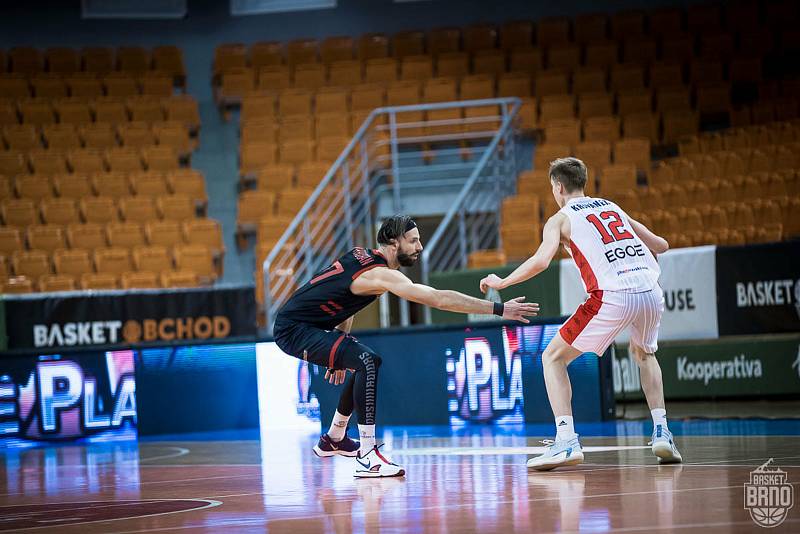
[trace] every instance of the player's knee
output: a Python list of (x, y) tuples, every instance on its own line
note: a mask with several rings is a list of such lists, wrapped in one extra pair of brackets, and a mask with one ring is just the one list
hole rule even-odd
[(370, 351), (363, 351), (359, 356), (359, 360), (361, 364), (363, 369), (368, 372), (376, 372), (382, 363), (382, 359), (376, 354)]
[(647, 362), (649, 358), (653, 358), (654, 354), (646, 351), (644, 348), (637, 346), (631, 345), (629, 348), (629, 352), (633, 355), (634, 359), (637, 363), (637, 364), (641, 365)]
[(565, 355), (563, 351), (555, 350), (545, 350), (542, 357), (543, 364), (557, 363), (561, 362), (562, 363), (566, 362)]

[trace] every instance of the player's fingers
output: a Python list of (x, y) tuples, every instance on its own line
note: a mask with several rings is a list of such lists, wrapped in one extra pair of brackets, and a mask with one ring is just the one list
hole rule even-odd
[(327, 380), (329, 379), (331, 373), (330, 369), (327, 369), (325, 375), (324, 374), (324, 379)]
[(524, 301), (526, 297), (525, 296), (522, 296), (514, 298), (511, 300), (515, 302), (520, 302)]

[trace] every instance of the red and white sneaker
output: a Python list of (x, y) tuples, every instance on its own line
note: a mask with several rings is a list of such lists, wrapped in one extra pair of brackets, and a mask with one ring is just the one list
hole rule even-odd
[(398, 477), (405, 475), (405, 470), (401, 467), (394, 463), (378, 450), (380, 446), (374, 446), (363, 458), (360, 454), (355, 458), (358, 464), (354, 473), (354, 477), (363, 478)]

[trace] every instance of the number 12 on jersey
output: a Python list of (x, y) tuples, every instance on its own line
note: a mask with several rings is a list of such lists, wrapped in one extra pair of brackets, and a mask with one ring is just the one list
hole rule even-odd
[[(600, 213), (600, 217), (594, 214), (590, 214), (586, 218), (589, 222), (593, 224), (600, 234), (603, 244), (609, 244), (616, 241), (620, 241), (635, 238), (632, 234), (624, 228), (624, 224), (619, 214), (615, 211), (605, 211)], [(602, 222), (612, 220), (609, 222)]]

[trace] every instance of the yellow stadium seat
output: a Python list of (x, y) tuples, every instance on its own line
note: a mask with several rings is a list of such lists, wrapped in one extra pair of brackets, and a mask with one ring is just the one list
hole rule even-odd
[(15, 183), (16, 192), (18, 197), (39, 201), (45, 198), (49, 198), (53, 196), (52, 185), (48, 176), (44, 175), (21, 175), (16, 178)]
[(196, 209), (204, 211), (207, 205), (208, 201), (204, 176), (201, 172), (195, 169), (178, 169), (167, 173), (167, 180), (170, 188), (175, 195), (186, 195), (194, 201)]
[(48, 252), (41, 250), (23, 250), (13, 252), (11, 257), (13, 270), (16, 276), (25, 276), (33, 280), (38, 280), (40, 276), (51, 274), (51, 267)]
[(155, 272), (145, 271), (138, 272), (126, 272), (121, 275), (121, 289), (155, 289), (161, 287), (158, 276)]
[(142, 149), (141, 154), (141, 158), (145, 163), (147, 170), (152, 171), (170, 172), (178, 169), (180, 166), (178, 155), (172, 147), (166, 146), (153, 146)]
[(436, 59), (436, 75), (440, 77), (447, 77), (460, 78), (469, 74), (469, 55), (464, 52), (450, 52), (439, 54)]
[(137, 196), (148, 197), (156, 197), (169, 194), (168, 186), (165, 175), (159, 172), (143, 171), (128, 174), (131, 188)]
[(171, 256), (167, 247), (162, 245), (155, 245), (151, 246), (139, 246), (134, 248), (132, 256), (134, 265), (137, 271), (159, 272), (173, 268), (173, 264)]
[(243, 191), (239, 197), (238, 208), (237, 223), (239, 227), (239, 231), (255, 231), (255, 227), (261, 219), (274, 213), (275, 207), (275, 194), (269, 191), (257, 191)]
[(167, 247), (171, 247), (183, 243), (183, 238), (181, 233), (180, 224), (176, 221), (164, 221), (157, 220), (153, 221), (149, 221), (144, 224), (145, 234), (149, 245), (162, 245)]
[(79, 276), (84, 273), (93, 271), (93, 267), (88, 249), (61, 249), (53, 252), (53, 265), (57, 274)]
[(98, 273), (109, 273), (118, 276), (127, 271), (133, 270), (133, 267), (130, 255), (130, 251), (127, 248), (113, 247), (94, 249), (94, 260), (95, 268)]
[(118, 212), (117, 207), (113, 199), (108, 197), (99, 197), (87, 197), (80, 200), (80, 212), (84, 221), (88, 223), (99, 223), (106, 224), (110, 222), (118, 220)]
[(467, 259), (467, 267), (470, 269), (482, 269), (506, 265), (507, 261), (507, 258), (504, 252), (499, 250), (480, 250), (470, 253)]
[(424, 53), (425, 47), (425, 35), (422, 31), (416, 30), (397, 32), (393, 37), (392, 44), (393, 55), (399, 58), (403, 58), (407, 56), (419, 55)]
[(193, 271), (163, 271), (160, 275), (161, 288), (186, 288), (195, 287), (199, 284), (197, 274)]
[(10, 294), (18, 294), (31, 293), (35, 291), (32, 281), (28, 278), (24, 276), (20, 276), (16, 277), (9, 277), (3, 281), (1, 290), (0, 292)]
[(77, 149), (81, 147), (80, 139), (76, 128), (74, 124), (66, 123), (46, 126), (42, 128), (43, 137), (48, 148), (52, 150), (68, 150)]
[(5, 225), (22, 227), (37, 224), (39, 219), (35, 202), (30, 199), (6, 199), (0, 205), (0, 213), (2, 213), (2, 218)]
[(585, 141), (608, 141), (613, 142), (620, 138), (620, 122), (619, 117), (609, 116), (603, 117), (592, 117), (583, 121), (583, 137)]
[(196, 245), (202, 245), (211, 250), (212, 254), (215, 258), (221, 257), (225, 250), (224, 242), (220, 223), (213, 219), (207, 219), (194, 219), (184, 221), (182, 225), (184, 240), (187, 244)]
[(80, 281), (81, 289), (86, 290), (113, 290), (119, 288), (117, 275), (110, 273), (85, 273), (80, 276)]
[(357, 45), (357, 57), (361, 60), (366, 60), (375, 58), (388, 57), (389, 53), (389, 44), (386, 36), (378, 33), (368, 33), (360, 35)]
[(25, 249), (25, 245), (22, 238), (22, 231), (18, 228), (14, 227), (0, 226), (0, 255), (7, 257), (16, 251)]
[(76, 287), (75, 277), (68, 275), (59, 274), (55, 275), (45, 275), (39, 278), (39, 291), (44, 292), (75, 291)]
[(183, 245), (174, 247), (174, 257), (176, 270), (190, 270), (196, 273), (201, 283), (212, 283), (218, 276), (211, 251), (205, 245)]
[(27, 228), (27, 240), (29, 249), (41, 250), (50, 253), (54, 251), (65, 247), (65, 238), (63, 229), (59, 226), (51, 225), (34, 225)]
[(166, 220), (185, 221), (194, 218), (196, 213), (194, 202), (188, 195), (175, 195), (161, 196), (156, 199), (156, 203), (159, 214), (161, 218)]
[(500, 47), (505, 50), (512, 50), (519, 47), (528, 47), (532, 45), (533, 39), (533, 23), (530, 21), (512, 21), (504, 23), (500, 31)]
[(145, 238), (142, 225), (138, 223), (124, 222), (114, 222), (106, 225), (106, 231), (108, 244), (112, 247), (116, 247), (131, 248), (145, 244)]

